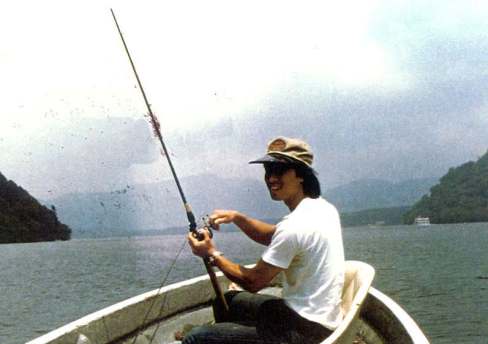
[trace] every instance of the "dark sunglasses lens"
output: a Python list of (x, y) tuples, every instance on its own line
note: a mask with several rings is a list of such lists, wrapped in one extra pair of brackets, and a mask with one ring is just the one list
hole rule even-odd
[(277, 163), (275, 164), (270, 164), (264, 165), (266, 175), (273, 175), (280, 176), (284, 174), (288, 169), (289, 167), (285, 164), (281, 164)]

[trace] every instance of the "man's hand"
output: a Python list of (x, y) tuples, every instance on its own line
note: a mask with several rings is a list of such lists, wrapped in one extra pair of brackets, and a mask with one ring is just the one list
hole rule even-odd
[(208, 218), (209, 224), (214, 230), (219, 230), (221, 224), (233, 223), (239, 227), (248, 237), (257, 242), (264, 245), (269, 245), (276, 228), (276, 225), (269, 224), (247, 216), (244, 214), (234, 210), (228, 210), (216, 209)]
[(198, 256), (203, 258), (208, 257), (213, 254), (216, 250), (213, 242), (207, 229), (199, 229), (198, 232), (203, 236), (203, 240), (199, 240), (193, 233), (188, 233), (188, 241), (193, 253)]
[(219, 230), (221, 224), (233, 223), (239, 215), (239, 212), (238, 212), (234, 210), (224, 210), (218, 209), (213, 211), (213, 213), (209, 216), (209, 220), (210, 224), (215, 230)]

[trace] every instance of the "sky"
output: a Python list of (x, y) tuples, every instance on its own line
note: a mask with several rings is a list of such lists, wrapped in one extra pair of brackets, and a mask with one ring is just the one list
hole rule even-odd
[(48, 199), (75, 192), (106, 192), (137, 184), (152, 183), (172, 178), (146, 119), (147, 111), (110, 13), (110, 7), (114, 10), (153, 110), (159, 119), (164, 138), (179, 178), (206, 173), (231, 178), (262, 178), (262, 171), (246, 162), (264, 154), (267, 142), (278, 135), (302, 138), (311, 144), (315, 154), (315, 165), (325, 189), (363, 178), (378, 178), (395, 182), (409, 179), (439, 177), (453, 167), (481, 156), (488, 148), (488, 4), (484, 1), (247, 1), (52, 1), (17, 1), (0, 3), (0, 172), (39, 198)]

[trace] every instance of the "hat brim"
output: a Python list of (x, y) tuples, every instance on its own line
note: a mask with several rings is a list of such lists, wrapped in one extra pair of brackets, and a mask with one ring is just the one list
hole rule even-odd
[(256, 164), (277, 163), (282, 163), (300, 165), (309, 169), (315, 174), (317, 174), (317, 172), (310, 166), (301, 161), (294, 159), (290, 157), (273, 153), (273, 155), (267, 154), (264, 156), (256, 160), (250, 161), (249, 164)]
[(250, 161), (249, 164), (256, 164), (275, 163), (289, 163), (291, 162), (289, 158), (288, 160), (283, 157), (279, 157), (273, 156), (267, 154), (267, 155), (264, 156), (256, 160)]

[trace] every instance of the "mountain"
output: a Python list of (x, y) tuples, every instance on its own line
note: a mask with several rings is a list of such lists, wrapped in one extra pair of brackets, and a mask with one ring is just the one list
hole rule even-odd
[(430, 218), (431, 223), (483, 222), (488, 221), (488, 151), (475, 162), (471, 161), (457, 167), (449, 169), (448, 173), (441, 178), (439, 183), (430, 189), (430, 193), (421, 198), (404, 217), (405, 223), (413, 223), (415, 216), (426, 216)]
[(364, 179), (352, 182), (348, 184), (324, 191), (324, 196), (332, 203), (336, 205), (340, 212), (352, 212), (369, 209), (398, 207), (403, 206), (409, 206), (413, 204), (420, 198), (429, 191), (430, 187), (437, 182), (437, 178), (429, 178), (425, 179), (416, 179), (393, 183), (385, 180), (371, 179)]
[[(75, 230), (75, 235), (90, 236), (95, 233), (100, 235), (123, 234), (130, 234), (135, 231), (151, 229), (156, 230), (174, 227), (184, 227), (188, 224), (182, 202), (176, 188), (174, 181), (170, 180), (159, 183), (128, 186), (124, 189), (106, 193), (87, 193), (69, 194), (44, 202), (55, 205), (62, 220), (69, 224)], [(281, 218), (287, 211), (286, 207), (280, 202), (271, 202), (263, 182), (249, 179), (230, 179), (222, 178), (212, 175), (202, 175), (193, 177), (184, 178), (180, 181), (189, 202), (197, 219), (209, 214), (213, 209), (220, 208), (238, 209), (246, 213), (252, 214), (260, 218)]]
[[(138, 230), (158, 230), (165, 229), (169, 232), (172, 227), (186, 227), (187, 221), (180, 197), (173, 180), (160, 183), (128, 186), (120, 190), (106, 193), (87, 193), (69, 194), (46, 202), (55, 205), (61, 220), (72, 227), (76, 236), (111, 235), (129, 235)], [(238, 209), (243, 212), (262, 219), (278, 219), (287, 213), (286, 207), (280, 202), (271, 201), (263, 181), (248, 179), (227, 179), (208, 174), (181, 179), (181, 184), (197, 218), (204, 216), (216, 208)], [(407, 181), (396, 184), (381, 180), (363, 180), (323, 192), (325, 197), (337, 206), (341, 212), (352, 211), (364, 209), (394, 207), (412, 204), (434, 184), (433, 179)]]
[(411, 208), (408, 206), (404, 206), (402, 207), (380, 208), (370, 209), (353, 212), (345, 212), (341, 213), (341, 224), (345, 227), (357, 226), (374, 225), (378, 226), (387, 225), (398, 225), (403, 224), (403, 215)]
[(49, 209), (42, 205), (25, 190), (4, 176), (0, 172), (0, 243), (15, 243), (44, 241), (63, 240), (69, 240), (71, 233), (70, 228), (59, 222), (57, 216), (55, 208)]

